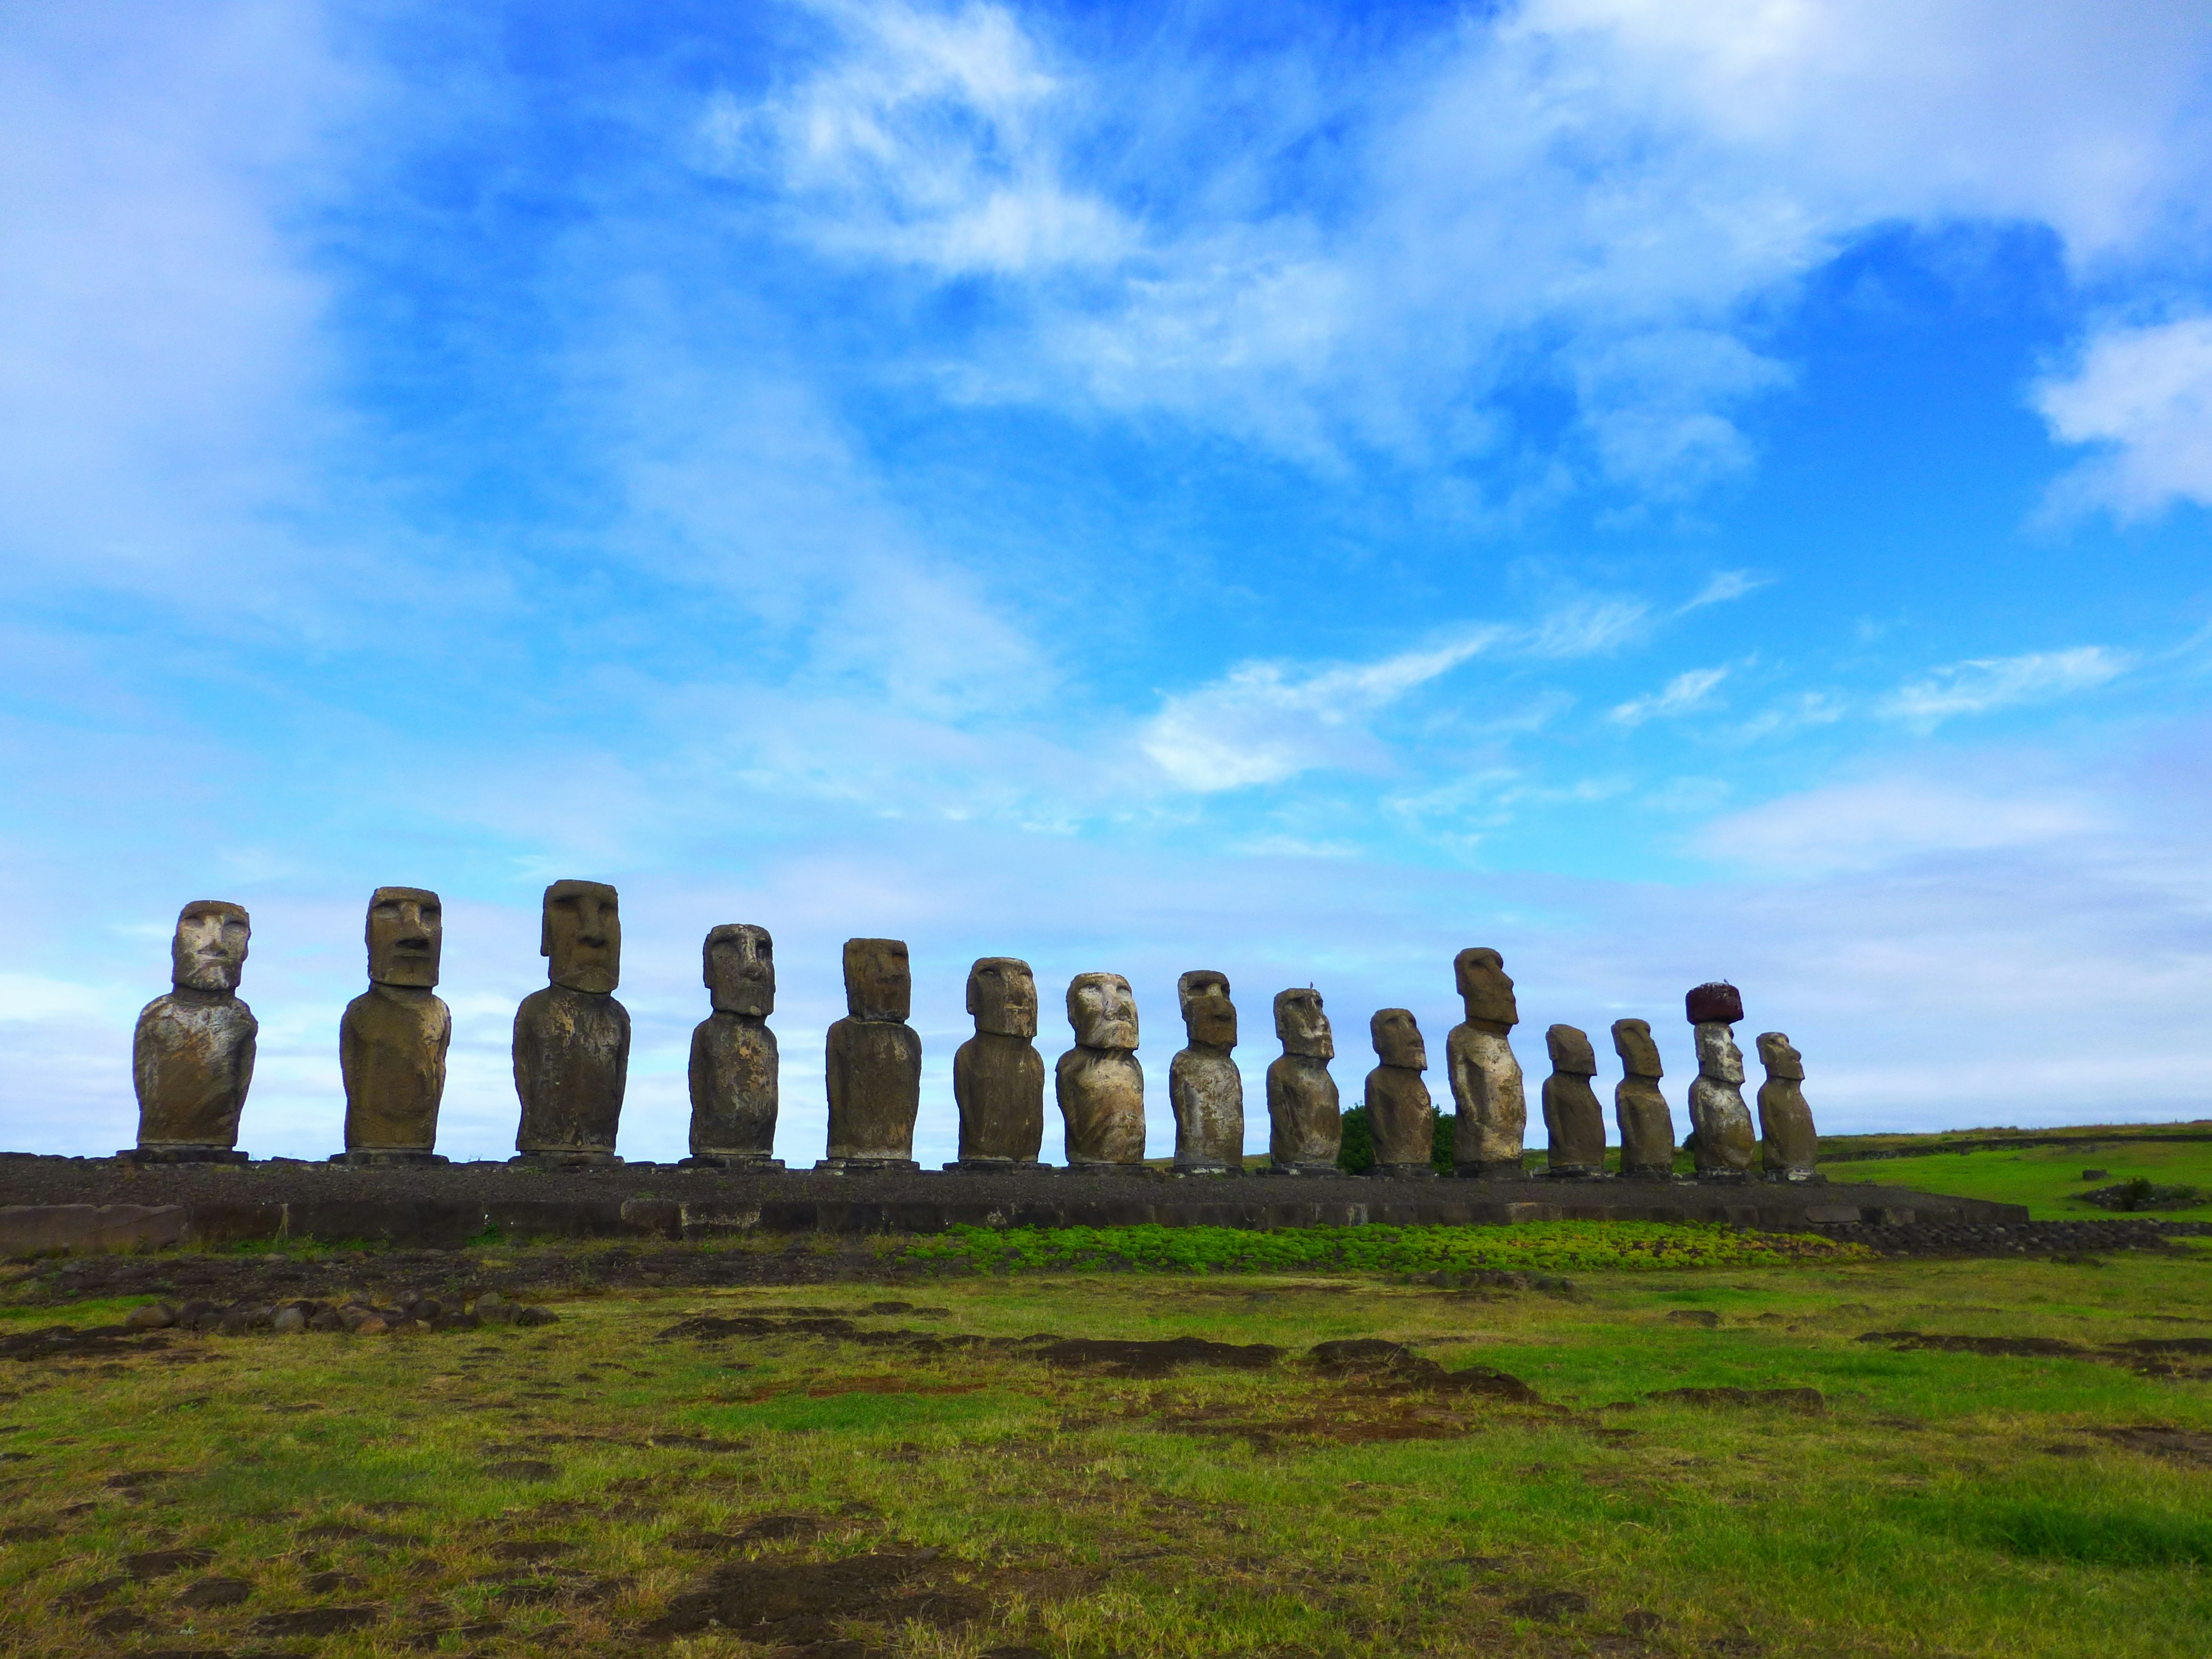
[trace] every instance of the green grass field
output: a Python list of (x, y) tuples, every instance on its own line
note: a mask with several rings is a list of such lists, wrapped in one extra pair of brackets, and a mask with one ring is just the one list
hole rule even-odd
[[(173, 1336), (165, 1350), (0, 1364), (0, 1649), (38, 1655), (482, 1652), (978, 1656), (1541, 1654), (2166, 1656), (2204, 1650), (2212, 1621), (2212, 1398), (2189, 1345), (2212, 1346), (2207, 1255), (1929, 1264), (1740, 1253), (1705, 1267), (1614, 1267), (1634, 1246), (1585, 1229), (1553, 1256), (1574, 1268), (1572, 1289), (1454, 1288), (1382, 1273), (1033, 1271), (879, 1287), (635, 1291), (551, 1298), (558, 1324), (418, 1335)], [(1259, 1370), (1202, 1364), (1152, 1377), (1046, 1360), (1039, 1346), (950, 1344), (1036, 1335), (1273, 1345), (1284, 1356)], [(1445, 1371), (1329, 1375), (1305, 1357), (1315, 1344), (1352, 1337), (1399, 1342)], [(1857, 1339), (1900, 1330), (2047, 1352), (1943, 1352)], [(4, 1328), (112, 1319), (117, 1304), (11, 1310)], [(1480, 1366), (1520, 1379), (1534, 1401), (1449, 1387)], [(1772, 1401), (1656, 1397), (1676, 1389), (1819, 1391)], [(697, 1318), (726, 1322), (723, 1334), (664, 1334)], [(2127, 1341), (2183, 1345), (2150, 1358)]]
[[(2084, 1146), (1945, 1152), (1874, 1160), (1832, 1162), (1823, 1166), (1832, 1182), (1869, 1181), (1938, 1193), (2024, 1204), (2036, 1219), (2094, 1218), (2120, 1213), (2085, 1202), (2080, 1194), (2139, 1178), (2163, 1186), (2191, 1186), (2209, 1196), (2206, 1203), (2157, 1206), (2130, 1212), (2170, 1219), (2212, 1219), (2212, 1142), (2160, 1143), (2117, 1139)], [(2082, 1177), (2087, 1170), (2105, 1172), (2092, 1181)]]

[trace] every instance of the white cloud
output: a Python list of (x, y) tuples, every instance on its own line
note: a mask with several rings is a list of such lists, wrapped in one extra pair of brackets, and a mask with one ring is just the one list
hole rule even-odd
[(1927, 730), (1946, 720), (2009, 707), (2045, 702), (2100, 686), (2130, 670), (2135, 661), (2130, 655), (2094, 646), (2006, 658), (1972, 659), (1936, 670), (1924, 678), (1905, 684), (1881, 705), (1882, 714)]
[(1660, 691), (1626, 702), (1609, 711), (1609, 719), (1631, 729), (1654, 719), (1674, 717), (1711, 708), (1715, 701), (1713, 694), (1730, 671), (1725, 666), (1686, 672), (1672, 678)]
[(1709, 605), (1729, 602), (1772, 584), (1774, 578), (1747, 570), (1717, 572), (1700, 592), (1677, 608), (1677, 616)]
[(2107, 328), (2094, 333), (2069, 371), (2045, 379), (2034, 388), (2033, 401), (2057, 441), (2105, 451), (2081, 463), (2060, 480), (2052, 495), (2055, 507), (2105, 506), (2125, 520), (2148, 516), (2181, 499), (2212, 507), (2212, 316), (2197, 316), (2149, 326)]
[(1826, 787), (1781, 799), (1706, 824), (1696, 841), (1704, 855), (1722, 862), (1741, 861), (1765, 871), (1801, 876), (1885, 866), (1928, 856), (2036, 847), (2094, 833), (2106, 821), (2080, 791), (2026, 793), (1924, 778), (1904, 777)]

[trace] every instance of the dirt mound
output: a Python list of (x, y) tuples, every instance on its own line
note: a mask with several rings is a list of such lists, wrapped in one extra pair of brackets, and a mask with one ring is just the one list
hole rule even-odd
[(1371, 1338), (1342, 1340), (1319, 1344), (1309, 1351), (1309, 1359), (1327, 1376), (1385, 1378), (1410, 1389), (1431, 1389), (1476, 1394), (1529, 1404), (1540, 1403), (1537, 1392), (1518, 1379), (1491, 1367), (1478, 1365), (1452, 1371), (1399, 1344)]
[[(684, 1319), (659, 1334), (657, 1340), (719, 1340), (736, 1337), (810, 1336), (873, 1347), (893, 1347), (921, 1355), (980, 1351), (1024, 1354), (1058, 1366), (1099, 1370), (1109, 1375), (1134, 1377), (1162, 1376), (1181, 1366), (1196, 1364), (1247, 1370), (1266, 1369), (1281, 1357), (1284, 1350), (1263, 1345), (1237, 1346), (1187, 1337), (1157, 1340), (1073, 1338), (1047, 1333), (1017, 1338), (935, 1334), (915, 1330), (867, 1331), (847, 1318), (805, 1309), (727, 1316), (698, 1316)], [(927, 1316), (943, 1310), (921, 1310)]]
[(1972, 1353), (1990, 1356), (2055, 1358), (2095, 1358), (2094, 1352), (2075, 1343), (2055, 1338), (1987, 1336), (1930, 1334), (1905, 1331), (1866, 1332), (1856, 1340), (1862, 1343), (1881, 1343), (1904, 1351), (1928, 1351)]
[(1243, 1346), (1218, 1343), (1193, 1336), (1164, 1340), (1055, 1339), (1030, 1351), (1050, 1365), (1099, 1370), (1108, 1375), (1127, 1377), (1158, 1377), (1186, 1364), (1250, 1370), (1268, 1369), (1283, 1356), (1283, 1349), (1267, 1345)]
[(2178, 1429), (2168, 1425), (2141, 1425), (2088, 1431), (2097, 1437), (2136, 1451), (2187, 1466), (2212, 1467), (2212, 1433)]
[(676, 1596), (663, 1616), (645, 1626), (643, 1635), (664, 1641), (716, 1628), (757, 1644), (819, 1653), (838, 1642), (838, 1621), (858, 1620), (886, 1626), (886, 1634), (910, 1620), (947, 1629), (982, 1618), (988, 1606), (978, 1589), (953, 1583), (953, 1567), (933, 1551), (873, 1553), (830, 1563), (795, 1563), (782, 1559), (731, 1563), (715, 1569), (704, 1583)]
[(1825, 1414), (1826, 1407), (1825, 1397), (1819, 1390), (1809, 1387), (1768, 1389), (1747, 1389), (1729, 1386), (1682, 1388), (1656, 1392), (1647, 1396), (1650, 1401), (1704, 1406), (1758, 1407), (1780, 1407), (1808, 1415)]
[(249, 1628), (253, 1635), (271, 1638), (317, 1637), (338, 1633), (380, 1621), (383, 1610), (374, 1607), (331, 1607), (294, 1610), (269, 1613), (254, 1620)]

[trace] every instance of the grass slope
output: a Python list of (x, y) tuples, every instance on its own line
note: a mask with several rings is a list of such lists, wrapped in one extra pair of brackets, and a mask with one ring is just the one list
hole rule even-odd
[[(2118, 1139), (2081, 1146), (1948, 1152), (1823, 1165), (1832, 1184), (1873, 1181), (1936, 1193), (2025, 1204), (2034, 1219), (2096, 1218), (2126, 1213), (2172, 1219), (2212, 1219), (2212, 1202), (2118, 1212), (2086, 1203), (2080, 1193), (2144, 1177), (2161, 1186), (2188, 1186), (2212, 1194), (2212, 1143), (2159, 1143)], [(2083, 1179), (2085, 1170), (2103, 1171), (2094, 1180)]]

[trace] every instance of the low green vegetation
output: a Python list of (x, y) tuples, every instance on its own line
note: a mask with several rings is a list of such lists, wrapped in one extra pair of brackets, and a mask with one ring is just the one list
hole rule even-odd
[[(156, 1334), (140, 1345), (0, 1364), (0, 1650), (75, 1659), (129, 1654), (761, 1654), (969, 1659), (1002, 1649), (1062, 1656), (1465, 1654), (2158, 1656), (2201, 1651), (2212, 1611), (2212, 1302), (2199, 1250), (2087, 1261), (1874, 1261), (1783, 1246), (1762, 1259), (1738, 1235), (1705, 1264), (1623, 1266), (1576, 1254), (1595, 1233), (1498, 1229), (1574, 1267), (1573, 1288), (1498, 1279), (1436, 1283), (1334, 1261), (1198, 1275), (1134, 1243), (1111, 1273), (1066, 1266), (1092, 1245), (1043, 1244), (1034, 1273), (778, 1288), (625, 1290), (550, 1297), (558, 1323), (398, 1336)], [(1051, 1338), (1271, 1346), (1174, 1367), (1054, 1344)], [(1401, 1346), (1395, 1369), (1330, 1369), (1312, 1350), (1353, 1338)], [(112, 1305), (39, 1310), (36, 1323), (112, 1320)], [(1384, 1248), (1438, 1260), (1456, 1247), (1396, 1233)], [(470, 1269), (492, 1280), (538, 1256), (512, 1250)]]
[[(2087, 1219), (2130, 1214), (2177, 1219), (2212, 1219), (2212, 1142), (2160, 1142), (2120, 1138), (2075, 1145), (1946, 1152), (1825, 1164), (1831, 1182), (1872, 1182), (1939, 1193), (2026, 1205), (2035, 1219)], [(2137, 1182), (2150, 1188), (2140, 1202), (2118, 1207), (2090, 1202), (2086, 1194)]]

